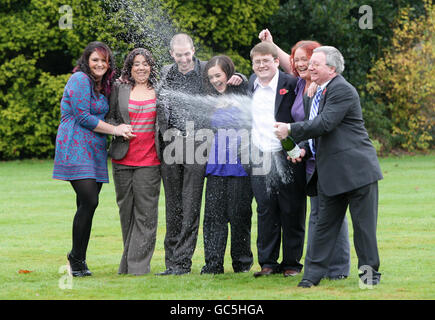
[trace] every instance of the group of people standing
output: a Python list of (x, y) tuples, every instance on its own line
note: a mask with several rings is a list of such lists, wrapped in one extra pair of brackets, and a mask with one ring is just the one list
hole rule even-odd
[[(120, 77), (115, 81), (114, 60), (110, 49), (102, 42), (92, 42), (86, 48), (66, 85), (61, 103), (61, 122), (58, 130), (53, 178), (70, 181), (76, 195), (77, 210), (73, 220), (72, 249), (67, 255), (72, 276), (91, 276), (85, 260), (92, 222), (102, 184), (108, 182), (106, 135), (113, 135), (108, 153), (112, 159), (113, 176), (120, 217), (124, 248), (118, 273), (141, 274), (150, 273), (150, 262), (155, 248), (161, 179), (165, 190), (166, 235), (164, 240), (166, 269), (159, 276), (188, 274), (191, 270), (192, 258), (197, 242), (204, 183), (207, 177), (203, 228), (205, 264), (200, 274), (224, 273), (224, 259), (230, 223), (232, 265), (234, 272), (249, 272), (252, 266), (251, 234), (252, 200), (256, 199), (258, 219), (257, 246), (260, 271), (254, 273), (255, 278), (281, 272), (285, 277), (298, 275), (302, 270), (301, 260), (304, 246), (307, 194), (310, 198), (311, 207), (304, 275), (299, 287), (310, 287), (319, 283), (322, 278), (345, 279), (350, 273), (350, 246), (345, 213), (349, 205), (354, 229), (354, 241), (359, 261), (358, 267), (368, 266), (371, 275), (370, 284), (377, 284), (380, 279), (376, 232), (377, 210), (377, 181), (382, 178), (375, 151), (364, 128), (358, 93), (341, 75), (345, 63), (338, 50), (312, 41), (297, 42), (289, 56), (275, 44), (267, 28), (260, 33), (261, 42), (250, 51), (254, 74), (248, 79), (235, 71), (235, 65), (228, 56), (221, 55), (204, 62), (196, 58), (193, 41), (186, 33), (177, 34), (171, 39), (170, 50), (174, 63), (161, 69), (159, 82), (155, 62), (149, 50), (137, 47), (127, 55)], [(239, 129), (246, 124), (241, 119), (241, 111), (234, 105), (217, 106), (211, 110), (197, 110), (161, 94), (164, 90), (191, 95), (219, 96), (231, 94), (251, 96), (250, 117), (251, 147), (263, 159), (269, 159), (273, 170), (253, 175), (254, 169), (265, 165), (257, 162), (241, 163), (240, 154), (232, 162), (229, 141), (216, 134), (209, 148), (208, 163), (188, 162), (187, 145), (191, 135), (185, 124), (193, 120), (197, 129), (208, 128), (216, 132), (221, 128)], [(171, 142), (164, 137), (167, 130), (177, 132), (173, 136), (183, 147), (175, 162), (166, 162), (162, 155)], [(290, 135), (302, 148), (300, 159), (289, 159), (279, 142)], [(290, 178), (270, 181), (275, 169), (287, 173)], [(208, 121), (196, 122), (199, 115)], [(282, 246), (282, 262), (278, 261)]]

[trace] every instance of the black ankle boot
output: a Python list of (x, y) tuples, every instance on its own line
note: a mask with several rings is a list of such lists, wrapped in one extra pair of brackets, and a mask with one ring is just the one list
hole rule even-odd
[(71, 253), (68, 253), (67, 258), (69, 262), (70, 272), (73, 277), (78, 277), (91, 276), (92, 274), (90, 270), (88, 268), (85, 260), (76, 259)]

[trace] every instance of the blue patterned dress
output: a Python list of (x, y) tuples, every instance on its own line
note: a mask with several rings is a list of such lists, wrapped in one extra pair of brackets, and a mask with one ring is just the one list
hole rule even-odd
[(57, 134), (56, 143), (53, 175), (53, 179), (67, 180), (94, 179), (98, 182), (108, 183), (106, 139), (106, 135), (98, 133), (93, 131), (98, 124), (99, 120), (103, 120), (109, 109), (107, 98), (102, 94), (97, 98), (93, 91), (91, 81), (85, 73), (81, 72), (76, 72), (71, 76), (66, 85), (61, 102), (61, 119)]

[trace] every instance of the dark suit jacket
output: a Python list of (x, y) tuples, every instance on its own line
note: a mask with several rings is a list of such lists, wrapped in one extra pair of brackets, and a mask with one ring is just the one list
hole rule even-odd
[[(118, 125), (123, 123), (130, 124), (129, 110), (128, 109), (131, 87), (129, 84), (115, 83), (113, 86), (110, 98), (109, 107), (109, 111), (105, 117), (105, 121), (113, 125)], [(117, 159), (122, 159), (128, 151), (129, 145), (129, 140), (124, 140), (123, 137), (113, 137), (111, 143), (109, 150), (109, 155), (110, 155)], [(161, 161), (161, 158), (158, 135), (159, 130), (157, 120), (155, 123), (155, 140), (157, 155)]]
[[(291, 115), (291, 108), (293, 104), (296, 97), (295, 90), (297, 82), (297, 78), (294, 77), (279, 70), (279, 75), (275, 103), (275, 117), (276, 121), (289, 123), (294, 121)], [(249, 94), (253, 94), (254, 90), (254, 83), (257, 78), (256, 74), (252, 74), (249, 80), (248, 89)], [(283, 90), (287, 91), (284, 93)]]
[[(297, 142), (311, 138), (315, 138), (316, 154), (316, 173), (318, 181), (323, 192), (328, 196), (338, 195), (361, 187), (382, 179), (382, 175), (377, 157), (376, 151), (371, 142), (365, 129), (359, 97), (356, 89), (341, 76), (339, 74), (331, 80), (323, 91), (319, 105), (318, 116), (313, 119), (291, 124), (291, 136)], [(308, 120), (312, 99), (304, 98), (304, 105), (306, 118)], [(306, 158), (312, 154), (308, 146)]]

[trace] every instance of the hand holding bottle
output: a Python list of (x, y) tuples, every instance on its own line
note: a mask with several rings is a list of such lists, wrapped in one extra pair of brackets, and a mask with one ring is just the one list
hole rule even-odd
[(277, 138), (281, 140), (282, 147), (286, 151), (288, 155), (287, 159), (292, 161), (294, 163), (301, 162), (306, 153), (305, 149), (300, 149), (299, 147), (289, 135), (289, 126), (287, 123), (277, 122), (274, 125), (274, 131)]
[(275, 131), (274, 132), (278, 139), (282, 140), (288, 137), (289, 131), (288, 124), (286, 123), (280, 122), (276, 122), (273, 126)]
[(289, 156), (288, 155), (287, 159), (292, 161), (295, 164), (302, 161), (302, 159), (305, 155), (306, 154), (306, 150), (302, 148), (300, 148), (300, 156), (297, 158), (292, 158)]

